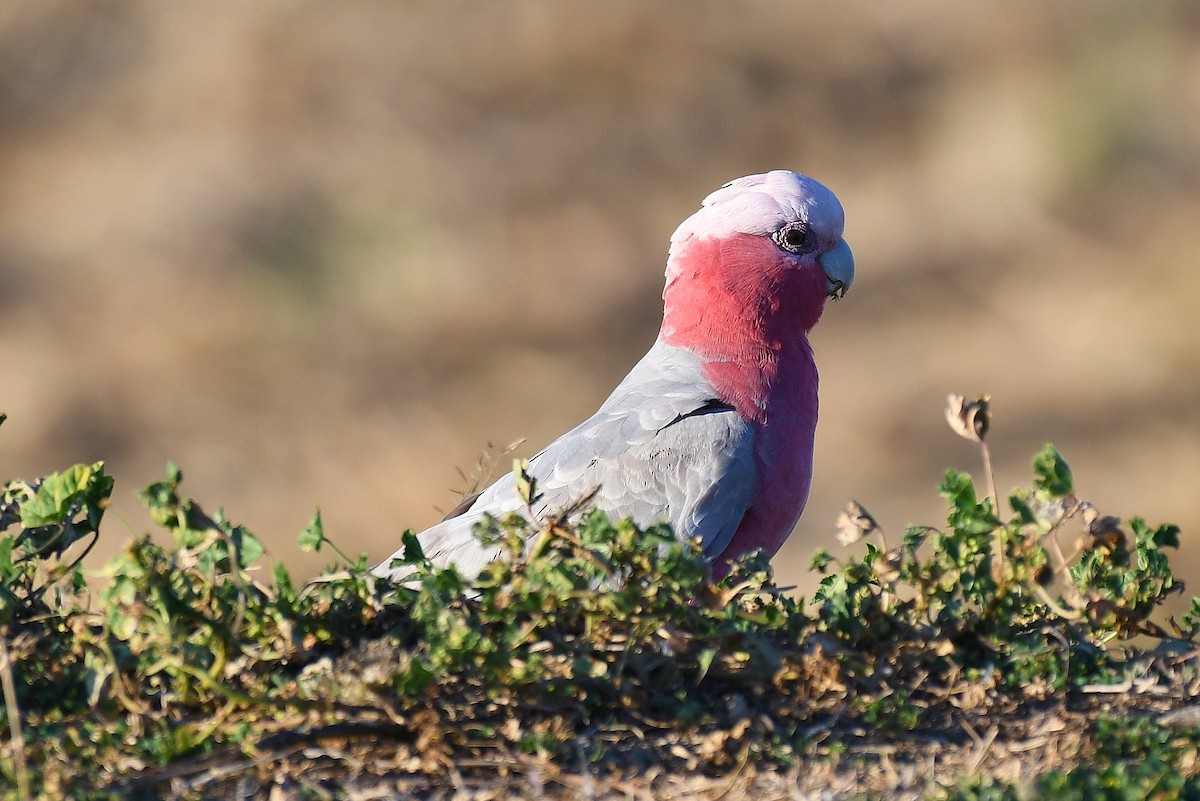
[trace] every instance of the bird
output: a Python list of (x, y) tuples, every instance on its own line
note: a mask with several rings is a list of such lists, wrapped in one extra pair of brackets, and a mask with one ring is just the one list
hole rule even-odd
[[(716, 581), (729, 572), (731, 562), (756, 548), (773, 557), (799, 521), (810, 492), (818, 408), (818, 374), (808, 334), (821, 317), (827, 300), (843, 298), (854, 282), (854, 257), (843, 236), (845, 210), (833, 192), (815, 179), (787, 170), (775, 170), (732, 180), (706, 196), (699, 209), (680, 224), (671, 237), (666, 266), (661, 329), (652, 346), (593, 415), (531, 457), (525, 469), (538, 494), (531, 505), (522, 500), (514, 472), (465, 499), (440, 522), (416, 535), (425, 557), (438, 567), (453, 566), (469, 581), (500, 555), (500, 546), (477, 539), (474, 528), (487, 517), (552, 515), (583, 503), (642, 527), (667, 522), (678, 538), (697, 541)], [(400, 548), (371, 572), (401, 582), (412, 570)]]

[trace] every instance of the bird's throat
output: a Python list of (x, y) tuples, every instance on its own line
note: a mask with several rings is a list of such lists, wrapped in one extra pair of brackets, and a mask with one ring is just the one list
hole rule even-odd
[(798, 260), (783, 256), (770, 240), (762, 236), (737, 235), (718, 239), (691, 239), (672, 253), (668, 267), (662, 335), (666, 343), (685, 348), (700, 356), (705, 374), (723, 400), (734, 405), (745, 419), (763, 422), (770, 399), (781, 381), (792, 384), (795, 372), (812, 366), (812, 355), (806, 335), (819, 318), (825, 301), (825, 277), (819, 267), (808, 269)]

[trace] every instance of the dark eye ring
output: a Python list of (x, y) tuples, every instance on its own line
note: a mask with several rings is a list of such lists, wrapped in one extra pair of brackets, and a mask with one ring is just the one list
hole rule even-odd
[(775, 242), (782, 248), (794, 253), (799, 251), (805, 243), (807, 238), (807, 227), (802, 223), (793, 223), (784, 227), (777, 231), (774, 237)]

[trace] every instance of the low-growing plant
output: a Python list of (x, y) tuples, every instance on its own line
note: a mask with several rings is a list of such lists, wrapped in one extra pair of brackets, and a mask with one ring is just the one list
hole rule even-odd
[[(139, 494), (160, 534), (136, 537), (89, 583), (80, 561), (97, 537), (114, 486), (102, 463), (79, 465), (34, 482), (10, 481), (0, 497), (0, 655), (6, 737), (0, 741), (0, 798), (154, 796), (169, 785), (177, 797), (208, 796), (207, 782), (241, 771), (265, 786), (300, 744), (334, 736), (388, 751), (387, 762), (429, 775), (455, 774), (462, 758), (511, 766), (529, 757), (605, 770), (728, 770), (749, 760), (780, 766), (817, 755), (837, 761), (851, 744), (945, 725), (954, 715), (985, 714), (997, 704), (1127, 681), (1167, 686), (1194, 668), (1200, 601), (1178, 622), (1156, 623), (1151, 614), (1181, 586), (1171, 574), (1166, 552), (1179, 543), (1176, 527), (1103, 516), (1075, 495), (1068, 465), (1051, 445), (1035, 456), (1031, 486), (1011, 492), (1001, 512), (986, 446), (987, 401), (952, 401), (951, 424), (982, 448), (988, 487), (981, 493), (968, 474), (948, 470), (938, 489), (948, 508), (945, 526), (910, 526), (895, 543), (864, 507), (853, 503), (838, 522), (838, 539), (859, 552), (840, 557), (818, 550), (812, 566), (824, 576), (811, 602), (778, 586), (762, 554), (747, 555), (716, 585), (697, 543), (679, 541), (665, 525), (642, 529), (581, 506), (555, 517), (532, 515), (537, 488), (520, 462), (515, 467), (527, 514), (485, 520), (476, 535), (498, 547), (500, 556), (472, 581), (427, 560), (415, 535), (403, 534), (405, 578), (397, 584), (371, 575), (366, 556), (351, 557), (327, 537), (319, 511), (299, 538), (302, 549), (333, 552), (336, 563), (303, 587), (269, 557), (254, 533), (181, 494), (178, 467)], [(1155, 765), (1182, 765), (1195, 740), (1134, 727), (1120, 741), (1146, 753), (1130, 786)], [(1013, 788), (983, 780), (960, 785), (961, 797), (1010, 798)], [(1110, 773), (1046, 775), (1046, 788), (1114, 781)], [(1138, 637), (1169, 648), (1171, 661), (1129, 643)], [(1102, 756), (1114, 732), (1097, 727), (1095, 751)], [(296, 781), (319, 781), (317, 773), (297, 770)], [(188, 766), (233, 765), (215, 773)]]
[[(989, 471), (990, 494), (981, 497), (970, 475), (949, 469), (937, 490), (948, 506), (946, 527), (908, 526), (897, 544), (890, 546), (882, 528), (860, 504), (852, 503), (839, 519), (839, 539), (848, 545), (868, 538), (863, 555), (837, 559), (822, 548), (813, 558), (812, 568), (825, 575), (816, 594), (821, 628), (861, 650), (891, 654), (899, 642), (917, 650), (921, 669), (928, 669), (930, 651), (945, 671), (996, 669), (1002, 683), (1013, 688), (1044, 680), (1054, 689), (1112, 679), (1117, 673), (1107, 644), (1143, 635), (1167, 639), (1170, 635), (1149, 616), (1183, 585), (1172, 575), (1166, 549), (1179, 547), (1179, 529), (1171, 523), (1153, 527), (1137, 516), (1124, 525), (1117, 517), (1100, 515), (1091, 504), (1076, 497), (1070, 467), (1051, 444), (1034, 456), (1032, 486), (1012, 491), (1002, 514)], [(989, 416), (986, 398), (968, 404), (960, 397), (952, 397), (950, 413), (956, 429), (983, 448), (985, 470), (991, 471), (985, 440)], [(1174, 636), (1187, 639), (1196, 632), (1194, 615), (1175, 627)], [(1061, 542), (1064, 536), (1076, 537), (1066, 549)]]
[(1089, 736), (1095, 745), (1088, 761), (1066, 768), (1056, 768), (1034, 778), (1026, 788), (984, 777), (964, 777), (957, 786), (940, 795), (941, 801), (1021, 801), (1025, 799), (1054, 799), (1064, 801), (1163, 801), (1200, 797), (1200, 781), (1194, 773), (1200, 733), (1195, 727), (1182, 731), (1170, 729), (1148, 718), (1121, 719), (1108, 715), (1098, 717)]

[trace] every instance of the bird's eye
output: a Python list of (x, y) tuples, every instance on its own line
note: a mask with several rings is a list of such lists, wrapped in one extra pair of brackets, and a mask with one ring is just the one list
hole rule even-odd
[(784, 249), (793, 252), (798, 252), (804, 244), (807, 238), (807, 227), (802, 223), (792, 223), (777, 231), (774, 237), (777, 244)]

